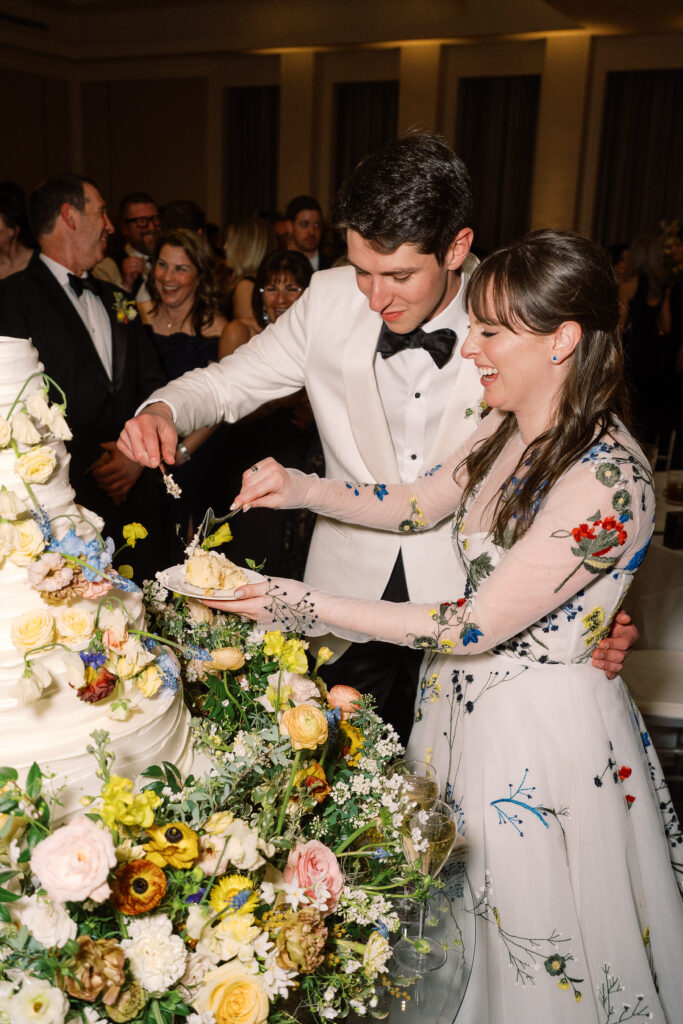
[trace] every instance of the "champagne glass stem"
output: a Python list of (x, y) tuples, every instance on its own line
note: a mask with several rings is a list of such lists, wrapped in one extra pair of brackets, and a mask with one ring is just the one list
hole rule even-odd
[(423, 900), (420, 907), (419, 922), (419, 937), (421, 940), (424, 936), (425, 914), (425, 901)]

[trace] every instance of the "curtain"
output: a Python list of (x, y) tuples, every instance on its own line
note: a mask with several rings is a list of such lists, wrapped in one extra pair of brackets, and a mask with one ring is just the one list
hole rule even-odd
[(347, 83), (338, 83), (335, 87), (335, 117), (336, 133), (334, 143), (333, 178), (333, 189), (335, 193), (361, 159), (378, 150), (397, 137), (399, 84), (397, 80), (382, 81)]
[(225, 178), (223, 207), (225, 222), (231, 223), (261, 211), (275, 211), (277, 195), (279, 124), (279, 86), (262, 86), (256, 87), (232, 87), (224, 89), (223, 142), (224, 150), (223, 165)]
[(607, 75), (603, 116), (601, 147), (593, 225), (594, 237), (605, 245), (623, 241), (628, 243), (640, 234), (658, 234), (660, 219), (672, 220), (683, 213), (683, 69), (612, 72)]
[(456, 134), (456, 150), (466, 164), (471, 174), (474, 193), (473, 229), (475, 251), (483, 254), (522, 235), (529, 229), (532, 180), (541, 76), (535, 75), (513, 76), (462, 78), (459, 83)]

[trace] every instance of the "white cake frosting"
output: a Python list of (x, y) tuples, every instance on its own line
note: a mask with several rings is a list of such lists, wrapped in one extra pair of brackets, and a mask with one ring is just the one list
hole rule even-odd
[[(93, 731), (104, 729), (111, 735), (110, 747), (116, 754), (114, 773), (134, 778), (143, 768), (163, 760), (175, 763), (183, 774), (190, 771), (193, 757), (188, 715), (180, 686), (176, 691), (162, 687), (154, 696), (142, 699), (133, 682), (124, 682), (125, 695), (135, 697), (136, 709), (122, 722), (110, 716), (112, 702), (122, 695), (116, 693), (94, 704), (82, 701), (68, 681), (64, 650), (57, 647), (39, 653), (37, 660), (52, 676), (52, 683), (35, 703), (23, 703), (21, 682), (25, 666), (23, 654), (12, 642), (12, 623), (24, 614), (47, 610), (58, 616), (61, 608), (76, 608), (96, 615), (99, 602), (79, 596), (51, 608), (28, 582), (26, 566), (16, 565), (9, 556), (0, 559), (0, 764), (17, 768), (22, 777), (34, 761), (55, 774), (53, 788), (62, 789), (60, 814), (69, 814), (78, 808), (81, 795), (97, 795), (101, 784), (95, 775), (95, 760), (85, 752)], [(69, 458), (63, 442), (48, 436), (40, 441), (56, 454), (56, 466), (46, 483), (31, 483), (33, 495), (49, 516), (53, 534), (60, 539), (73, 526), (85, 541), (93, 537), (104, 526), (98, 516), (76, 506), (69, 480)], [(43, 370), (36, 350), (29, 340), (0, 337), (0, 416), (6, 419), (20, 390), (29, 377)], [(0, 487), (12, 492), (30, 508), (25, 484), (15, 471), (17, 456), (12, 447), (0, 448)], [(131, 619), (141, 626), (144, 614), (140, 592), (124, 593), (114, 589), (109, 592), (122, 600)], [(42, 387), (42, 377), (36, 376), (28, 383), (23, 396)]]

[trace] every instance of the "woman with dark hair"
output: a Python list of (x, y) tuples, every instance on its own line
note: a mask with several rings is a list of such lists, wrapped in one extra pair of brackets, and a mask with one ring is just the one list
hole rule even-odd
[(295, 302), (309, 285), (312, 274), (311, 262), (300, 253), (286, 250), (275, 250), (264, 257), (257, 270), (251, 300), (251, 316), (234, 319), (229, 325), (224, 338), (225, 354), (229, 354), (273, 322)]
[(0, 279), (4, 279), (26, 268), (33, 254), (33, 243), (27, 221), (25, 203), (23, 192), (18, 185), (9, 182), (0, 184)]
[(472, 973), (457, 1024), (512, 1024), (649, 1020), (669, 1024), (679, 1021), (683, 997), (683, 910), (670, 860), (681, 877), (683, 838), (645, 726), (621, 678), (611, 680), (590, 664), (591, 654), (608, 629), (645, 554), (652, 531), (654, 496), (649, 464), (626, 428), (617, 286), (606, 252), (583, 237), (556, 231), (539, 231), (493, 254), (475, 270), (466, 288), (472, 327), (461, 352), (478, 366), (490, 412), (472, 438), (423, 478), (409, 485), (355, 484), (290, 473), (269, 459), (247, 471), (235, 503), (243, 508), (305, 506), (325, 516), (411, 535), (453, 515), (453, 539), (463, 571), (429, 606), (365, 601), (326, 594), (287, 579), (240, 587), (240, 600), (210, 603), (253, 619), (261, 626), (366, 639), (374, 637), (426, 651), (408, 755), (433, 762), (468, 852), (467, 873), (473, 889), (476, 943)]
[[(170, 381), (188, 371), (216, 361), (226, 353), (221, 349), (228, 322), (218, 312), (219, 294), (214, 281), (215, 255), (205, 237), (187, 229), (177, 229), (160, 234), (156, 244), (147, 283), (150, 300), (139, 305), (142, 320), (149, 328), (165, 372)], [(169, 499), (169, 513), (180, 526), (179, 539), (184, 545), (192, 535), (208, 506), (219, 503), (220, 493), (216, 488), (217, 467), (223, 462), (224, 431), (219, 427), (194, 431), (179, 442), (173, 474), (183, 493), (179, 500)]]

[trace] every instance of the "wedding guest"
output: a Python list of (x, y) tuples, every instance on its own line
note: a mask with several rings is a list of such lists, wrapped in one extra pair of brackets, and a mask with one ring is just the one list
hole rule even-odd
[[(188, 376), (151, 397), (151, 404), (126, 426), (119, 443), (126, 455), (152, 467), (173, 460), (178, 434), (225, 419), (234, 422), (266, 402), (306, 388), (321, 440), (328, 475), (374, 482), (396, 477), (407, 483), (435, 466), (476, 430), (484, 404), (479, 374), (460, 354), (470, 324), (462, 298), (469, 274), (462, 269), (471, 245), (471, 187), (466, 167), (438, 136), (411, 133), (362, 161), (337, 197), (333, 220), (346, 235), (350, 265), (315, 274), (302, 298), (276, 321), (218, 365)], [(427, 533), (383, 533), (318, 518), (304, 575), (308, 585), (398, 602), (429, 599), (439, 581), (450, 580), (457, 567), (446, 523)], [(421, 659), (419, 652), (380, 642), (350, 646), (329, 638), (337, 659), (326, 666), (326, 682), (350, 683), (375, 696), (380, 711), (408, 736)], [(609, 671), (620, 668), (633, 628), (617, 625), (628, 634), (604, 639), (596, 655)]]
[(32, 241), (27, 221), (23, 191), (11, 182), (0, 184), (0, 280), (27, 268), (33, 253)]
[(120, 201), (117, 219), (117, 231), (121, 244), (108, 245), (106, 257), (93, 268), (93, 276), (123, 288), (142, 302), (149, 297), (144, 287), (151, 265), (151, 256), (160, 230), (160, 217), (156, 203), (147, 193), (139, 191), (127, 195)]
[[(186, 228), (160, 234), (152, 258), (152, 266), (148, 286), (151, 300), (139, 306), (143, 322), (148, 327), (167, 378), (171, 380), (190, 370), (215, 362), (224, 354), (222, 337), (229, 325), (219, 312), (219, 298), (214, 279), (215, 256), (205, 237)], [(178, 500), (166, 495), (167, 514), (172, 521), (179, 524), (179, 536), (183, 547), (191, 538), (209, 506), (217, 505), (222, 489), (216, 489), (217, 466), (222, 466), (224, 457), (224, 432), (212, 426), (188, 433), (176, 447), (174, 477), (183, 492)]]
[(224, 303), (227, 319), (248, 319), (252, 312), (252, 299), (256, 272), (268, 249), (269, 233), (266, 222), (258, 218), (249, 218), (227, 228), (225, 250), (226, 264), (231, 272), (230, 277), (226, 284)]
[(330, 268), (330, 263), (324, 254), (320, 253), (320, 246), (323, 230), (323, 219), (321, 207), (317, 199), (308, 195), (300, 195), (290, 201), (287, 207), (286, 214), (289, 224), (290, 240), (289, 244), (290, 248), (303, 254), (308, 258), (314, 271)]
[(184, 199), (178, 199), (165, 204), (161, 211), (161, 230), (165, 232), (181, 228), (193, 231), (199, 234), (204, 234), (207, 226), (207, 219), (204, 211), (195, 201)]
[(449, 580), (442, 578), (426, 604), (376, 602), (333, 595), (293, 580), (279, 579), (242, 587), (231, 601), (206, 601), (212, 606), (252, 619), (259, 627), (382, 639), (425, 652), (426, 662), (407, 756), (433, 764), (467, 850), (467, 879), (474, 892), (475, 954), (457, 1024), (608, 1021), (618, 994), (622, 1020), (640, 1018), (674, 1024), (683, 1006), (683, 908), (674, 872), (683, 875), (683, 836), (643, 721), (621, 678), (610, 681), (586, 663), (626, 594), (651, 538), (654, 516), (654, 485), (647, 459), (627, 430), (616, 281), (607, 256), (595, 242), (562, 231), (539, 231), (493, 254), (474, 271), (466, 289), (471, 325), (461, 353), (479, 369), (491, 413), (476, 432), (430, 473), (413, 483), (371, 485), (292, 474), (270, 459), (247, 470), (236, 503), (242, 507), (308, 507), (328, 518), (400, 534), (426, 531), (449, 519), (460, 566)]

